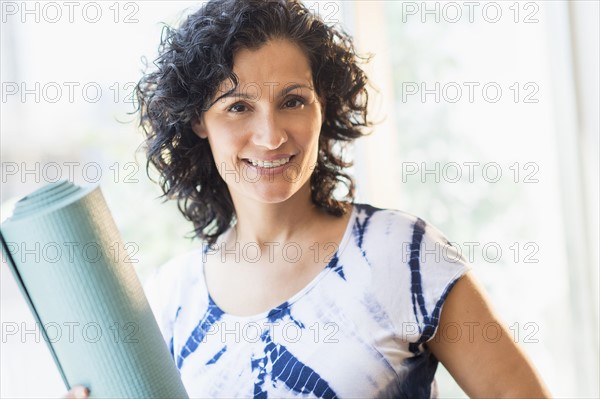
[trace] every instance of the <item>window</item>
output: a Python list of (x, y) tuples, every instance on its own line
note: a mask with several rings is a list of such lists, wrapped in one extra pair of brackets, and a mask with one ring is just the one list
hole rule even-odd
[[(369, 70), (378, 93), (374, 93), (373, 112), (381, 122), (370, 136), (356, 145), (356, 171), (361, 200), (379, 205), (401, 209), (423, 217), (442, 230), (474, 267), (474, 272), (487, 289), (499, 315), (531, 359), (555, 396), (598, 396), (597, 285), (597, 242), (586, 238), (597, 233), (597, 216), (580, 206), (589, 202), (599, 186), (584, 184), (582, 157), (582, 137), (597, 147), (598, 129), (583, 137), (575, 121), (577, 115), (569, 14), (576, 7), (575, 19), (590, 14), (587, 27), (598, 30), (598, 11), (588, 10), (588, 2), (489, 2), (343, 1), (346, 25), (356, 38), (360, 50), (376, 55)], [(441, 397), (456, 397), (465, 395), (443, 368), (437, 373)], [(575, 351), (566, 343), (574, 339), (590, 351)], [(581, 53), (591, 50), (597, 66), (598, 39)], [(581, 85), (598, 98), (597, 70), (595, 86)], [(588, 150), (586, 160), (597, 165), (597, 153)]]

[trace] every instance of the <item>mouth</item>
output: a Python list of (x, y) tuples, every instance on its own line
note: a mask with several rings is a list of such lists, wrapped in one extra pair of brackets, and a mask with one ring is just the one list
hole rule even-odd
[(263, 160), (259, 159), (247, 158), (242, 159), (247, 165), (252, 166), (263, 169), (274, 169), (285, 165), (289, 163), (296, 155), (288, 156), (282, 158), (269, 160)]

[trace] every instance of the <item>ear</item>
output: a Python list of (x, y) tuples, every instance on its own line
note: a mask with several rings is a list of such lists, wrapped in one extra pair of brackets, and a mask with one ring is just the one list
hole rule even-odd
[(192, 129), (196, 135), (202, 139), (206, 139), (208, 135), (207, 130), (205, 126), (205, 124), (203, 120), (203, 116), (202, 116), (193, 122), (191, 124)]

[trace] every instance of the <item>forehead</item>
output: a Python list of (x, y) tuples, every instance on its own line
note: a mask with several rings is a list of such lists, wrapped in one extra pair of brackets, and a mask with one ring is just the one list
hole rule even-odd
[[(233, 63), (233, 71), (238, 77), (241, 86), (256, 85), (274, 86), (276, 90), (294, 84), (300, 84), (312, 87), (313, 83), (313, 77), (309, 59), (301, 48), (294, 43), (283, 39), (272, 39), (257, 49), (242, 48), (234, 54)], [(221, 86), (221, 91), (229, 91), (232, 87), (231, 82), (227, 79)]]

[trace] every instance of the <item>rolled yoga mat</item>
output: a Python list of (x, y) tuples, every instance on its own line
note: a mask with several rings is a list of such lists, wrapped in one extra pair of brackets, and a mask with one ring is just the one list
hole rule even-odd
[(3, 254), (13, 273), (46, 341), (67, 388), (81, 384), (90, 388), (92, 398), (188, 398), (177, 369), (157, 324), (132, 264), (128, 262), (128, 255), (99, 187), (82, 188), (65, 181), (45, 186), (17, 202), (12, 216), (0, 226)]

